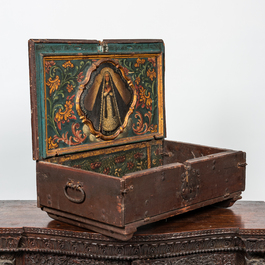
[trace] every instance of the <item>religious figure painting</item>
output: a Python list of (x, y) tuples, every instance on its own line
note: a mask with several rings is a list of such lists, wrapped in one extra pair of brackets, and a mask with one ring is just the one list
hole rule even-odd
[(81, 108), (89, 122), (90, 127), (93, 127), (92, 134), (94, 132), (104, 136), (118, 135), (117, 133), (122, 127), (121, 132), (125, 128), (128, 122), (128, 118), (130, 114), (129, 110), (133, 102), (133, 88), (129, 84), (123, 73), (118, 67), (111, 63), (103, 63), (94, 71), (93, 71), (81, 97)]

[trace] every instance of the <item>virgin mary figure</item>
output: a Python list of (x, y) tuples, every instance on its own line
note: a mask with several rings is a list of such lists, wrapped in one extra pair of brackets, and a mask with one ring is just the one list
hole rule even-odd
[[(115, 84), (111, 75), (109, 71), (106, 70), (103, 74), (103, 77), (98, 90), (94, 103), (93, 107), (90, 113), (89, 118), (92, 122), (95, 130), (100, 131), (104, 135), (110, 135), (114, 133), (117, 129), (117, 128), (123, 124), (126, 115), (129, 109), (129, 104), (125, 102)], [(128, 96), (127, 101), (128, 103)]]

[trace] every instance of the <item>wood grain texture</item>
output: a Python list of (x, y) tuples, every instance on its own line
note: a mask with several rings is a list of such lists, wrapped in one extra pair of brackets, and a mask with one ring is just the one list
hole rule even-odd
[(82, 264), (202, 264), (206, 261), (210, 264), (263, 264), (265, 251), (265, 202), (236, 202), (234, 206), (229, 209), (211, 206), (197, 210), (140, 228), (131, 240), (124, 242), (117, 240), (74, 226), (53, 220), (37, 208), (35, 201), (0, 201), (0, 259), (12, 262), (16, 259), (16, 264), (47, 264), (53, 262), (48, 264), (69, 264), (75, 263)]
[[(211, 229), (223, 229), (236, 228), (243, 231), (253, 230), (257, 229), (265, 231), (265, 202), (259, 201), (237, 201), (232, 208), (223, 208), (214, 206), (210, 206), (164, 220), (139, 228), (134, 238), (141, 235), (158, 235), (172, 233), (178, 233)], [(0, 201), (0, 228), (12, 228), (35, 227), (54, 229), (62, 229), (76, 232), (80, 231), (88, 233), (94, 233), (94, 232), (64, 223), (53, 220), (44, 212), (37, 208), (36, 201), (21, 201)]]
[[(39, 161), (37, 163), (37, 178), (38, 206), (49, 212), (53, 218), (99, 232), (125, 241), (132, 237), (132, 231), (136, 231), (137, 227), (151, 223), (209, 205), (223, 201), (223, 206), (231, 206), (236, 200), (240, 199), (241, 192), (245, 189), (245, 153), (239, 151), (216, 149), (208, 147), (165, 141), (165, 148), (151, 148), (150, 153), (156, 154), (157, 158), (150, 161), (157, 166), (149, 169), (137, 171), (125, 174), (121, 179), (91, 171), (68, 166)], [(118, 164), (114, 164), (113, 169), (118, 170)], [(183, 162), (183, 153), (188, 156)], [(74, 200), (81, 200), (82, 202), (75, 204)], [(66, 185), (70, 186), (66, 195)], [(86, 194), (83, 199), (81, 192)], [(110, 149), (112, 153), (116, 149)], [(78, 191), (77, 185), (81, 186)], [(158, 162), (164, 165), (159, 166)]]
[(28, 43), (29, 63), (30, 84), (31, 113), (31, 117), (32, 137), (32, 145), (33, 159), (38, 161), (39, 157), (39, 152), (38, 131), (38, 117), (37, 102), (36, 81), (36, 77), (35, 56), (35, 52), (34, 41), (29, 39)]

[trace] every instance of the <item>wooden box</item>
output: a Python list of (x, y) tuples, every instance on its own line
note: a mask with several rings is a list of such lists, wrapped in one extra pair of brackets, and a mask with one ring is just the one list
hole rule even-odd
[(33, 157), (37, 163), (37, 191), (38, 207), (47, 212), (52, 218), (93, 230), (118, 239), (127, 240), (131, 238), (137, 227), (211, 204), (220, 203), (225, 206), (230, 206), (238, 199), (245, 186), (245, 171), (246, 161), (244, 152), (209, 147), (165, 140), (164, 61), (164, 44), (162, 40), (106, 40), (102, 41), (72, 40), (29, 40), (29, 53), (32, 117)]

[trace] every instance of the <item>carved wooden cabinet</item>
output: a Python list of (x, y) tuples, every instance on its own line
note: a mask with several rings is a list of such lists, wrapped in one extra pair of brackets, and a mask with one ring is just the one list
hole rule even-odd
[(131, 264), (135, 265), (144, 264), (202, 264), (207, 265), (256, 264), (260, 265), (265, 264), (265, 202), (237, 202), (233, 207), (226, 209), (215, 206), (211, 206), (142, 227), (129, 241), (124, 242), (93, 232), (50, 219), (44, 212), (37, 210), (35, 201), (0, 201), (0, 264), (14, 264), (18, 265), (49, 264), (63, 265), (68, 264)]

